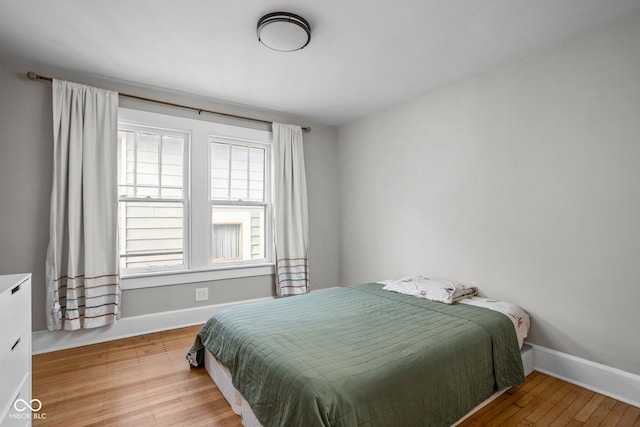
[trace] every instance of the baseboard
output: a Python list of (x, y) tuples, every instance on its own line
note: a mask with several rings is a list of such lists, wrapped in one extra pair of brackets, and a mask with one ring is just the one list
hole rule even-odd
[(214, 314), (227, 307), (259, 301), (272, 299), (272, 297), (261, 298), (185, 309), (121, 318), (115, 325), (100, 328), (72, 331), (35, 331), (32, 335), (32, 354), (38, 354), (61, 350), (135, 336), (150, 333), (190, 326), (204, 323)]
[(534, 348), (534, 365), (536, 370), (599, 393), (640, 408), (640, 375), (634, 374), (574, 356), (533, 344), (529, 344)]

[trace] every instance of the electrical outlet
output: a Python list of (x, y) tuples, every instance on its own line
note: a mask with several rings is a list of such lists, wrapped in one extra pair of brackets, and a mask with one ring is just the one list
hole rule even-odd
[(208, 299), (208, 288), (196, 288), (195, 291), (195, 300), (196, 302), (209, 300)]

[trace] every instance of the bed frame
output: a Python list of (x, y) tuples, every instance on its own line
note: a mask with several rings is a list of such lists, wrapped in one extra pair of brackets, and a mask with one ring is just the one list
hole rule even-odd
[[(206, 348), (204, 352), (205, 360), (205, 367), (210, 376), (232, 408), (235, 413), (241, 416), (244, 427), (263, 427), (253, 413), (248, 403), (234, 387), (231, 380), (231, 375), (228, 369), (218, 362), (215, 358)], [(533, 349), (530, 345), (524, 344), (520, 351), (523, 363), (525, 376), (529, 375), (534, 370)], [(506, 391), (506, 389), (495, 393), (486, 400), (477, 406), (471, 411), (457, 422), (454, 426), (460, 423), (477, 411), (488, 404)]]

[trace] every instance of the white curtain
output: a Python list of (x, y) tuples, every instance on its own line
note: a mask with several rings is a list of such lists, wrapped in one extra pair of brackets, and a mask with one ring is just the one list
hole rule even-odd
[(273, 154), (275, 243), (276, 253), (276, 288), (278, 296), (286, 296), (309, 293), (308, 242), (309, 238), (308, 221), (307, 191), (303, 147), (302, 128), (297, 126), (273, 123)]
[(117, 237), (117, 117), (118, 93), (69, 82), (52, 80), (54, 160), (50, 216), (50, 239), (46, 258), (47, 324), (49, 330), (90, 328), (113, 324), (120, 315), (120, 288)]
[(213, 259), (241, 259), (241, 249), (240, 245), (241, 239), (241, 228), (240, 224), (214, 224), (213, 241)]

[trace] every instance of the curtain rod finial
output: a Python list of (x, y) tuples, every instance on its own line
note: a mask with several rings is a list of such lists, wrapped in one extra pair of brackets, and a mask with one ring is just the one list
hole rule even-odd
[(39, 78), (39, 76), (34, 72), (31, 71), (27, 72), (27, 77), (31, 80), (38, 80)]

